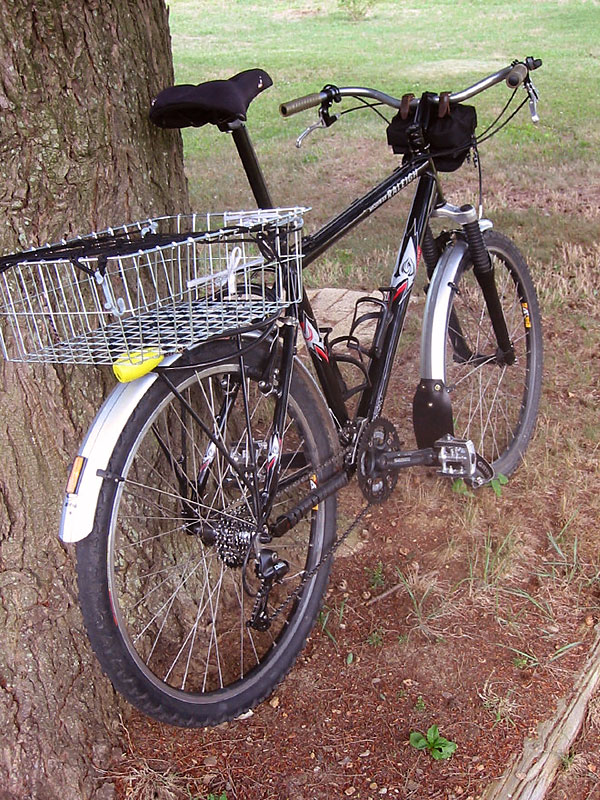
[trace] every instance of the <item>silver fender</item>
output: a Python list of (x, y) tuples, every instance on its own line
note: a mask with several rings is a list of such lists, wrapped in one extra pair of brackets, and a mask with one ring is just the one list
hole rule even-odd
[(437, 264), (427, 293), (422, 332), (420, 357), (421, 367), (421, 379), (430, 379), (446, 383), (445, 364), (446, 331), (454, 287), (459, 276), (461, 262), (468, 248), (464, 240), (458, 239), (444, 251)]
[[(63, 505), (59, 535), (62, 542), (73, 543), (82, 540), (91, 532), (96, 511), (97, 502), (103, 479), (97, 472), (106, 469), (116, 443), (125, 424), (143, 397), (159, 377), (152, 372), (131, 382), (117, 385), (104, 402), (87, 433), (78, 454), (86, 460), (75, 492), (66, 494)], [(167, 366), (179, 358), (179, 353), (164, 359), (161, 366)]]

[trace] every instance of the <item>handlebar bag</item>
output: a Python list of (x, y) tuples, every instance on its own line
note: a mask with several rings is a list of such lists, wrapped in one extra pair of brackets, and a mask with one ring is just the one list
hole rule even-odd
[[(448, 113), (442, 117), (431, 115), (430, 121), (424, 133), (424, 137), (430, 148), (436, 168), (443, 172), (452, 172), (459, 168), (464, 162), (471, 148), (476, 142), (474, 133), (477, 125), (476, 109), (472, 106), (461, 104), (450, 104)], [(400, 111), (394, 116), (387, 129), (387, 140), (394, 153), (405, 155), (405, 161), (409, 160), (412, 154), (409, 146), (408, 129), (414, 122), (415, 111), (411, 110), (405, 119)]]

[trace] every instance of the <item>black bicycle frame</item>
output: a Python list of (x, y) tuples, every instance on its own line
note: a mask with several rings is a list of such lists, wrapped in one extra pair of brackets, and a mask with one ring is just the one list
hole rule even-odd
[[(431, 211), (436, 200), (443, 200), (441, 189), (433, 162), (426, 158), (420, 163), (399, 167), (381, 182), (314, 233), (303, 239), (303, 267), (307, 267), (337, 241), (413, 182), (419, 180), (407, 221), (389, 287), (389, 313), (380, 318), (375, 336), (382, 339), (383, 345), (371, 360), (367, 384), (360, 397), (357, 413), (359, 417), (373, 419), (380, 414), (386, 393), (398, 340), (401, 334), (421, 252), (421, 247)], [(316, 372), (328, 405), (341, 430), (350, 419), (343, 395), (337, 368), (330, 360), (326, 343), (322, 339), (317, 320), (305, 291), (298, 310), (300, 325)], [(252, 191), (260, 208), (273, 208), (273, 203), (246, 128), (243, 124), (237, 123), (232, 127), (233, 139)]]
[[(359, 396), (356, 414), (357, 419), (370, 421), (378, 417), (382, 410), (397, 346), (403, 327), (410, 297), (427, 232), (430, 239), (429, 218), (434, 206), (445, 203), (437, 171), (432, 161), (424, 151), (421, 160), (398, 168), (362, 197), (356, 200), (317, 231), (303, 239), (303, 267), (308, 266), (325, 251), (394, 196), (414, 182), (418, 181), (389, 286), (384, 290), (385, 312), (380, 315), (373, 340), (379, 345), (370, 355), (367, 378)], [(298, 307), (299, 321), (312, 362), (327, 403), (340, 431), (350, 422), (337, 363), (331, 356), (305, 291)], [(237, 122), (231, 132), (257, 204), (262, 208), (274, 207), (245, 125)], [(510, 364), (512, 350), (493, 279), (487, 274), (489, 267), (475, 269), (497, 335), (500, 349)], [(451, 415), (448, 408), (441, 422), (442, 432), (452, 433)], [(476, 218), (464, 226), (468, 241), (472, 238), (467, 229), (478, 225)], [(282, 362), (282, 379), (289, 380), (284, 372), (292, 367)], [(479, 241), (478, 248), (484, 248), (478, 226)], [(435, 267), (428, 264), (428, 272)]]
[[(388, 289), (388, 313), (381, 316), (374, 337), (383, 344), (370, 360), (367, 385), (361, 392), (356, 415), (361, 418), (374, 419), (381, 413), (397, 345), (401, 334), (421, 252), (421, 247), (431, 211), (440, 193), (436, 170), (428, 160), (417, 166), (411, 165), (399, 168), (315, 233), (305, 238), (303, 245), (303, 265), (307, 266), (354, 227), (368, 217), (394, 196), (418, 179), (418, 183)], [(337, 373), (330, 360), (325, 344), (321, 338), (314, 313), (305, 292), (299, 308), (300, 322), (312, 361), (327, 402), (340, 428), (348, 422), (348, 414)]]

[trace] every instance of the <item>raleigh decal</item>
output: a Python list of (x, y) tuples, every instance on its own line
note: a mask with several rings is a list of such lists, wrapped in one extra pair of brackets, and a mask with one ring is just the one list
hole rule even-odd
[(371, 206), (370, 206), (367, 213), (371, 213), (394, 196), (399, 192), (408, 186), (411, 182), (417, 178), (419, 174), (419, 170), (414, 170), (410, 172), (401, 180), (388, 189), (384, 195)]

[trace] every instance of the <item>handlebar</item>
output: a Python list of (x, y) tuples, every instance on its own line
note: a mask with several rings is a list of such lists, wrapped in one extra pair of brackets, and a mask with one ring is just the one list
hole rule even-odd
[[(326, 86), (322, 91), (294, 99), (280, 105), (280, 112), (284, 117), (288, 117), (299, 112), (325, 103), (338, 102), (344, 97), (367, 97), (396, 109), (401, 107), (401, 100), (378, 90), (362, 87), (342, 87)], [(516, 89), (528, 78), (529, 72), (538, 68), (542, 65), (542, 60), (527, 56), (524, 62), (514, 62), (510, 65), (488, 76), (462, 91), (450, 94), (449, 101), (455, 103), (462, 102), (505, 80), (509, 88)], [(439, 95), (432, 95), (430, 98), (433, 103), (439, 102)], [(411, 101), (411, 107), (415, 107), (420, 101), (416, 98)]]

